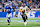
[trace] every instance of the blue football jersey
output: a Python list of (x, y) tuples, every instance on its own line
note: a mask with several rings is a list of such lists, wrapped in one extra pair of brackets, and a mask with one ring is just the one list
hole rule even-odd
[(11, 7), (10, 6), (6, 7), (8, 6), (5, 7), (6, 11), (6, 12), (11, 13)]

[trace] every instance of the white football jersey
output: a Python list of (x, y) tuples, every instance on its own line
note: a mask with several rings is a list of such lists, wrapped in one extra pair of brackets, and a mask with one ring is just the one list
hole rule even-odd
[(22, 10), (25, 10), (25, 15), (26, 13), (27, 17), (30, 17), (30, 11), (27, 13), (26, 9), (29, 7), (25, 6), (26, 7), (20, 7), (21, 10), (22, 8), (21, 13), (22, 15)]
[(24, 11), (25, 9), (25, 15), (26, 13), (26, 9), (29, 7), (26, 6), (24, 7), (20, 7), (21, 10), (22, 8), (21, 13), (23, 9)]

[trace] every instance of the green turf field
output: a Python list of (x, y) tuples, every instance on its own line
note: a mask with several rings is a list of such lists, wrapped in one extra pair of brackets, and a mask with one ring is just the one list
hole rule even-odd
[(29, 23), (25, 26), (24, 26), (23, 22), (11, 22), (11, 24), (9, 25), (7, 25), (7, 22), (0, 22), (0, 27), (36, 27), (40, 27), (40, 22), (27, 22)]
[[(27, 22), (29, 23), (25, 26), (24, 26), (24, 22), (11, 22), (10, 25), (7, 25), (7, 22), (0, 22), (0, 26), (1, 27), (40, 27), (40, 22)], [(40, 18), (28, 18), (28, 20), (40, 20)], [(23, 20), (20, 18), (11, 18), (11, 20)], [(5, 18), (0, 18), (0, 21), (3, 20), (8, 20)]]

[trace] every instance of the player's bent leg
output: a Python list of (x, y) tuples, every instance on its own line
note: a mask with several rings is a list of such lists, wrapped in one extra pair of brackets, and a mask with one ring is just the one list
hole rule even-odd
[(27, 22), (25, 18), (24, 20), (24, 24), (26, 27)]
[[(27, 20), (27, 16), (26, 15), (25, 20)], [(24, 22), (27, 24), (27, 21)]]
[(23, 17), (24, 24), (26, 27), (26, 22), (27, 24), (25, 17)]
[(10, 25), (10, 17), (8, 17), (7, 22), (8, 20), (8, 25)]
[(27, 17), (23, 17), (23, 16), (22, 14), (22, 18), (24, 22), (25, 27), (27, 23), (27, 20), (26, 22)]
[(7, 18), (8, 25), (10, 25), (10, 13), (9, 15), (8, 13)]
[(28, 16), (24, 17), (24, 24), (26, 27), (27, 22), (27, 20), (26, 22), (27, 17)]

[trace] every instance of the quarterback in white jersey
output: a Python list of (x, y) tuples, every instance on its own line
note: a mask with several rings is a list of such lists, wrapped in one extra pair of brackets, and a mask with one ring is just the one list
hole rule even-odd
[(23, 9), (24, 11), (25, 9), (25, 14), (26, 12), (26, 8), (28, 8), (25, 4), (23, 5), (18, 9), (20, 9), (18, 15), (18, 17), (21, 17), (20, 13), (23, 14), (21, 13)]
[[(25, 13), (27, 16), (28, 17), (28, 13), (31, 13), (28, 11), (29, 8), (24, 4), (20, 8), (21, 9), (21, 12), (24, 10), (25, 10)], [(22, 14), (22, 13), (21, 14)]]
[(29, 8), (24, 4), (20, 7), (21, 11), (21, 14), (24, 21), (24, 25), (28, 24), (27, 23), (26, 18), (27, 20), (27, 15)]

